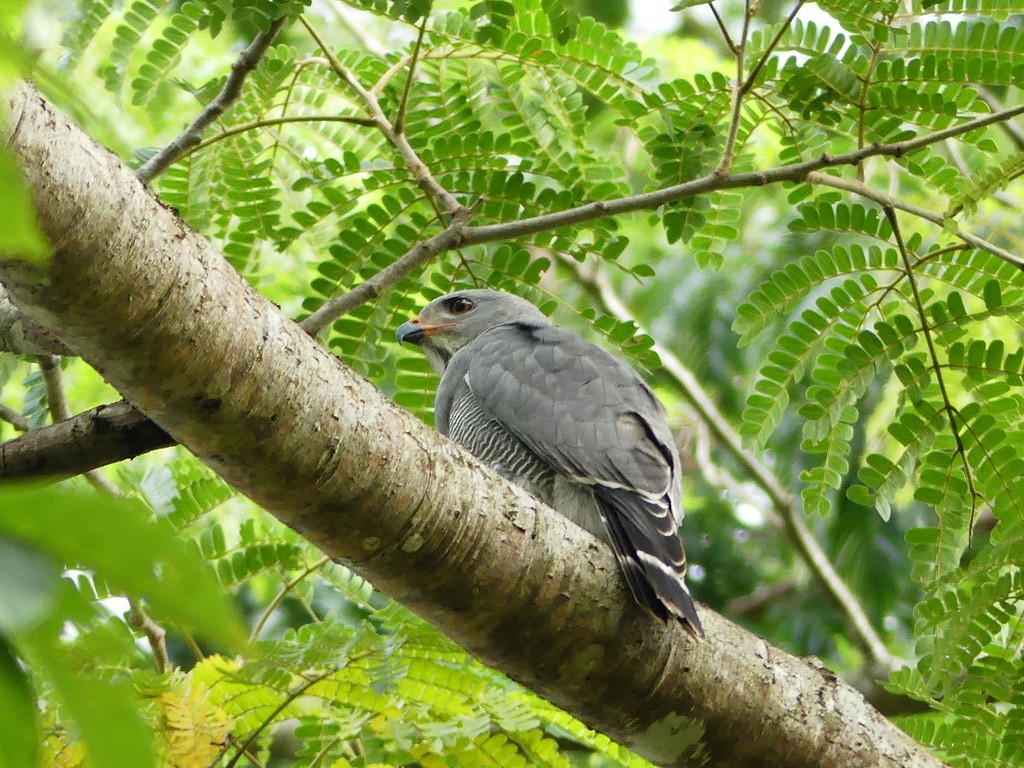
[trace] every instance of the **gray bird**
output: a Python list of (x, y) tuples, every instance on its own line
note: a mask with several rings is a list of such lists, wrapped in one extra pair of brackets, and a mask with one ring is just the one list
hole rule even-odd
[(435, 398), (435, 417), (439, 431), (465, 446), (475, 456), (596, 536), (610, 543), (636, 602), (663, 620), (674, 614), (694, 636), (704, 634), (684, 578), (687, 561), (676, 530), (682, 518), (679, 456), (661, 404), (635, 370), (600, 348), (571, 332), (553, 326), (537, 307), (516, 295), (483, 289), (454, 292), (430, 302), (419, 315), (396, 329), (397, 340), (418, 344), (441, 379)]

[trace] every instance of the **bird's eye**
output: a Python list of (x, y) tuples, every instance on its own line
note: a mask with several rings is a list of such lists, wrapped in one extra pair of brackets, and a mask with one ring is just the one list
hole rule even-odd
[(455, 315), (459, 315), (464, 314), (473, 309), (475, 305), (473, 301), (464, 297), (455, 297), (447, 302), (447, 309), (450, 314)]

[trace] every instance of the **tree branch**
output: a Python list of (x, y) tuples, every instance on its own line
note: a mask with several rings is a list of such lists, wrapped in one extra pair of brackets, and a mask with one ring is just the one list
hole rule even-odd
[[(1000, 124), (1018, 151), (1024, 151), (1024, 129), (1011, 120), (1008, 120)], [(1003, 106), (995, 95), (985, 87), (975, 84), (973, 86), (981, 99), (995, 112), (1001, 111)]]
[(735, 146), (741, 117), (742, 103), (750, 82), (744, 79), (744, 74), (746, 63), (746, 49), (749, 33), (749, 28), (753, 12), (751, 8), (750, 0), (745, 0), (742, 26), (738, 42), (733, 46), (733, 50), (736, 66), (736, 78), (732, 88), (730, 117), (727, 129), (724, 149), (716, 173), (720, 175), (728, 173), (733, 163)]
[(136, 598), (129, 598), (129, 609), (128, 620), (131, 625), (145, 634), (153, 653), (154, 663), (157, 673), (162, 674), (171, 669), (173, 665), (170, 659), (166, 643), (166, 630), (149, 616), (142, 606), (140, 600)]
[(401, 156), (420, 187), (429, 197), (440, 205), (442, 211), (452, 217), (464, 207), (454, 196), (439, 183), (415, 151), (404, 134), (396, 129), (384, 112), (376, 95), (362, 86), (352, 72), (341, 64), (327, 45), (305, 18), (300, 16), (300, 20), (327, 58), (335, 74), (350, 86), (366, 104), (378, 128)]
[(403, 134), (405, 129), (405, 119), (408, 102), (411, 94), (411, 87), (415, 76), (416, 66), (421, 50), (429, 14), (424, 14), (420, 24), (416, 41), (411, 56), (408, 73), (398, 108), (393, 123), (393, 129), (396, 134)]
[(259, 33), (237, 59), (219, 93), (200, 113), (185, 130), (162, 150), (147, 160), (137, 171), (137, 177), (148, 183), (163, 173), (175, 162), (201, 143), (203, 132), (215, 121), (237, 100), (247, 77), (256, 67), (288, 19), (286, 15), (274, 21), (266, 32)]
[(692, 734), (703, 733), (703, 748), (711, 766), (821, 766), (911, 768), (942, 765), (822, 666), (800, 661), (704, 608), (708, 641), (693, 641), (677, 623), (663, 624), (633, 603), (609, 548), (480, 464), (465, 451), (399, 409), (296, 326), (246, 282), (207, 241), (186, 227), (121, 165), (30, 89), (20, 86), (11, 94), (11, 149), (20, 162), (44, 233), (60, 247), (45, 264), (0, 259), (0, 277), (30, 317), (59, 334), (110, 382), (240, 491), (431, 622), (482, 659), (661, 765), (684, 765), (693, 753)]
[[(41, 370), (45, 388), (48, 408), (51, 419), (55, 424), (63, 422), (71, 418), (72, 414), (67, 402), (61, 366), (61, 357), (56, 355), (38, 355), (37, 360)], [(119, 488), (97, 468), (82, 473), (86, 480), (99, 490), (115, 497), (122, 496)]]
[(879, 203), (885, 209), (898, 209), (916, 216), (939, 226), (972, 247), (988, 252), (1024, 270), (1024, 259), (998, 246), (959, 228), (951, 229), (948, 225), (956, 223), (953, 219), (892, 196), (873, 190), (861, 181), (839, 177), (819, 172), (812, 172), (806, 177), (809, 182), (831, 187), (856, 194)]
[(651, 192), (594, 202), (556, 212), (498, 224), (467, 227), (463, 244), (470, 245), (511, 239), (623, 213), (653, 209), (697, 195), (719, 190), (766, 186), (775, 183), (805, 181), (810, 173), (832, 167), (853, 166), (870, 157), (903, 157), (929, 145), (1007, 120), (1024, 112), (1024, 103), (1005, 110), (901, 142), (871, 145), (847, 153), (828, 155), (767, 170), (721, 175), (716, 173)]
[(74, 354), (49, 331), (34, 324), (25, 317), (13, 301), (1, 283), (0, 286), (0, 351), (31, 355)]
[(27, 420), (23, 414), (15, 409), (5, 404), (0, 403), (0, 419), (9, 423), (17, 430), (21, 432), (28, 432), (31, 428)]
[(27, 479), (60, 479), (75, 476), (96, 468), (135, 457), (154, 450), (175, 445), (176, 441), (139, 411), (125, 401), (108, 405), (102, 405), (55, 424), (31, 431), (0, 444), (0, 480)]
[(417, 244), (408, 252), (346, 293), (334, 296), (299, 323), (311, 335), (316, 336), (335, 319), (348, 313), (364, 303), (380, 296), (418, 268), (427, 264), (440, 254), (456, 248), (463, 240), (470, 209), (464, 208), (453, 216), (452, 222), (438, 234)]

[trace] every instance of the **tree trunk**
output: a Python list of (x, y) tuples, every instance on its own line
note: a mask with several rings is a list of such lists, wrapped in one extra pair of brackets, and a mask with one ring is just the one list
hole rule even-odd
[(95, 144), (31, 88), (19, 84), (10, 94), (11, 118), (5, 137), (22, 165), (43, 228), (56, 250), (46, 263), (0, 260), (0, 276), (22, 310), (88, 361), (135, 406), (249, 497), (492, 665), (617, 740), (662, 765), (685, 765), (701, 749), (715, 766), (942, 766), (824, 667), (791, 656), (704, 608), (705, 641), (694, 640), (674, 622), (664, 625), (633, 604), (609, 548), (485, 468), (459, 448), (392, 404), (251, 288), (209, 243), (178, 220), (111, 153)]

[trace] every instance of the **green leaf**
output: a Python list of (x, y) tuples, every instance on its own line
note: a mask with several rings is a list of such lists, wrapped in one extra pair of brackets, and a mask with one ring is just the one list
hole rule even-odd
[(37, 765), (36, 757), (40, 740), (35, 697), (30, 684), (11, 647), (0, 633), (0, 732), (3, 736), (0, 740), (0, 764), (6, 768), (33, 768)]
[(16, 637), (35, 628), (53, 609), (55, 593), (60, 574), (58, 569), (49, 557), (21, 542), (0, 536), (0, 634)]
[(93, 765), (109, 768), (144, 768), (155, 764), (152, 734), (141, 716), (140, 700), (126, 681), (113, 682), (101, 681), (80, 669), (73, 656), (59, 639), (62, 623), (59, 616), (79, 614), (88, 609), (83, 598), (70, 582), (64, 581), (61, 586), (56, 614), (52, 619), (19, 642), (32, 666), (54, 687), (63, 709), (74, 723), (87, 749)]
[(59, 562), (93, 569), (113, 585), (131, 595), (146, 598), (153, 608), (205, 638), (234, 647), (241, 643), (245, 635), (234, 608), (209, 569), (192, 548), (174, 538), (171, 526), (164, 520), (148, 521), (138, 504), (95, 494), (71, 493), (53, 489), (28, 486), (9, 487), (0, 488), (0, 532), (32, 544)]

